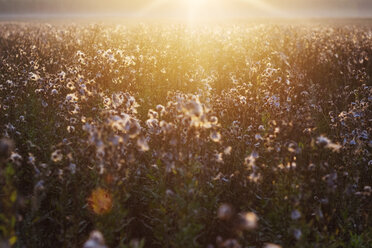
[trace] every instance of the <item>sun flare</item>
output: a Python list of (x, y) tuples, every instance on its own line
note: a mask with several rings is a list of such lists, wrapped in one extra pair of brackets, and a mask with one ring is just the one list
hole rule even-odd
[(212, 1), (208, 0), (177, 0), (180, 2), (179, 4), (185, 7), (187, 18), (190, 23), (191, 20), (191, 22), (195, 20), (200, 18), (201, 16), (205, 14), (204, 11), (207, 6), (211, 4), (210, 2)]
[(137, 13), (141, 17), (148, 17), (160, 15), (161, 16), (169, 16), (178, 19), (186, 20), (189, 22), (193, 23), (200, 20), (210, 19), (219, 20), (223, 18), (231, 16), (236, 17), (240, 15), (250, 15), (254, 16), (258, 13), (266, 13), (267, 15), (282, 16), (286, 14), (277, 7), (264, 0), (152, 0)]
[(0, 248), (24, 247), (133, 248), (153, 247), (264, 248), (307, 247), (372, 247), (372, 179), (372, 0), (0, 0)]

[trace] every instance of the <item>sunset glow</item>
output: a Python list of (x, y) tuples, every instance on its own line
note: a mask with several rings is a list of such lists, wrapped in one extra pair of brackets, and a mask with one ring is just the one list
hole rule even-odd
[(231, 2), (224, 0), (163, 0), (155, 0), (150, 2), (139, 10), (136, 15), (140, 17), (158, 16), (160, 15), (174, 17), (174, 18), (186, 20), (192, 22), (202, 19), (207, 19), (221, 17), (224, 12), (224, 8), (233, 6)]
[(214, 248), (355, 247), (370, 247), (372, 234), (370, 209), (372, 166), (372, 0), (0, 0), (0, 248), (27, 247), (125, 248), (202, 247)]
[(204, 19), (216, 19), (220, 20), (225, 18), (234, 19), (262, 17), (287, 18), (338, 17), (370, 17), (372, 14), (372, 2), (368, 0), (314, 0), (310, 1), (304, 0), (138, 0), (134, 1), (130, 0), (52, 0), (19, 0), (15, 1), (7, 0), (2, 0), (0, 3), (0, 15), (4, 16), (13, 15), (48, 16), (105, 17), (124, 17), (174, 19), (194, 21)]
[(285, 17), (286, 12), (264, 0), (155, 0), (150, 2), (139, 10), (136, 15), (137, 17), (165, 16), (188, 21), (190, 23), (194, 23), (201, 20), (215, 20), (228, 17), (237, 17), (241, 15), (246, 11), (251, 12), (253, 16), (259, 13), (264, 13), (269, 16)]

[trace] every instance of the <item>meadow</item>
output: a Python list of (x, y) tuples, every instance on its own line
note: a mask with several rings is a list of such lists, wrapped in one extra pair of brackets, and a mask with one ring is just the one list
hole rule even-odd
[(81, 24), (0, 22), (0, 247), (76, 247), (93, 248), (188, 247), (229, 248), (328, 247), (372, 247), (371, 197), (372, 171), (371, 139), (372, 103), (372, 25), (367, 21), (345, 25), (331, 23), (229, 24), (188, 26), (183, 24)]

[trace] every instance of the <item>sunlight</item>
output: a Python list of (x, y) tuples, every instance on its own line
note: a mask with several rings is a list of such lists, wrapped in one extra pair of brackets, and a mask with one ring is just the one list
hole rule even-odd
[(186, 5), (188, 13), (188, 17), (191, 18), (195, 17), (194, 15), (204, 7), (206, 6), (207, 0), (179, 0), (181, 5)]
[(168, 247), (244, 248), (324, 247), (372, 247), (371, 203), (372, 187), (372, 107), (372, 0), (0, 0), (0, 248), (27, 247), (125, 248)]
[(137, 16), (142, 17), (150, 16), (152, 15), (157, 16), (161, 16), (165, 13), (166, 17), (175, 17), (178, 19), (185, 19), (190, 22), (193, 22), (199, 19), (208, 18), (214, 18), (219, 17), (219, 14), (223, 13), (223, 5), (229, 5), (229, 1), (225, 0), (154, 0), (137, 12)]
[(240, 0), (238, 1), (246, 3), (254, 7), (258, 9), (258, 10), (266, 12), (266, 14), (268, 14), (276, 16), (284, 16), (285, 13), (283, 11), (268, 3), (264, 0)]
[(145, 6), (141, 9), (138, 11), (136, 15), (139, 17), (144, 17), (154, 10), (170, 2), (170, 0), (154, 0), (149, 4)]
[(195, 21), (197, 18), (198, 20), (202, 11), (203, 13), (203, 11), (211, 1), (205, 0), (179, 0), (180, 4), (186, 7), (185, 9), (187, 10), (187, 19), (189, 23), (191, 23)]
[(230, 16), (237, 16), (236, 14), (247, 16), (265, 15), (278, 16), (285, 16), (283, 11), (263, 0), (154, 0), (140, 10), (137, 15), (140, 17), (152, 16), (160, 16), (164, 15), (168, 17), (175, 17), (178, 19), (185, 19), (189, 22), (195, 22), (204, 19), (218, 19)]
[(211, 2), (207, 0), (177, 0), (183, 5), (187, 5), (188, 8), (194, 10), (195, 10), (201, 7), (207, 3), (207, 2)]

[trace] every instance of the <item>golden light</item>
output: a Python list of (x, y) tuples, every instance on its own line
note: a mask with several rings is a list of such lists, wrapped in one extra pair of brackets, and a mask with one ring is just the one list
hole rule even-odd
[(282, 16), (286, 14), (281, 10), (274, 6), (264, 0), (240, 0), (240, 1), (252, 6), (253, 7), (257, 9), (265, 12), (268, 14), (276, 16)]
[(178, 0), (180, 4), (185, 5), (190, 9), (194, 9), (194, 10), (199, 8), (206, 4), (206, 3), (211, 1), (206, 0)]
[(284, 16), (283, 12), (265, 0), (152, 0), (149, 4), (142, 8), (138, 15), (139, 17), (154, 16), (167, 16), (174, 17), (178, 19), (185, 19), (189, 22), (193, 22), (206, 19), (217, 19), (229, 16), (238, 17), (236, 16), (252, 15), (254, 16), (258, 13), (277, 16)]
[(216, 14), (216, 9), (223, 10), (222, 5), (229, 2), (226, 0), (154, 0), (140, 10), (136, 15), (140, 17), (153, 16), (161, 16), (165, 14), (166, 16), (175, 17), (178, 19), (186, 19), (189, 21), (193, 21), (197, 19), (202, 19), (207, 16), (209, 17)]
[(189, 22), (192, 22), (196, 20), (197, 19), (201, 18), (201, 15), (204, 15), (204, 12), (205, 8), (211, 4), (211, 1), (209, 0), (178, 0), (180, 5), (185, 6), (185, 10), (187, 11), (187, 18)]

